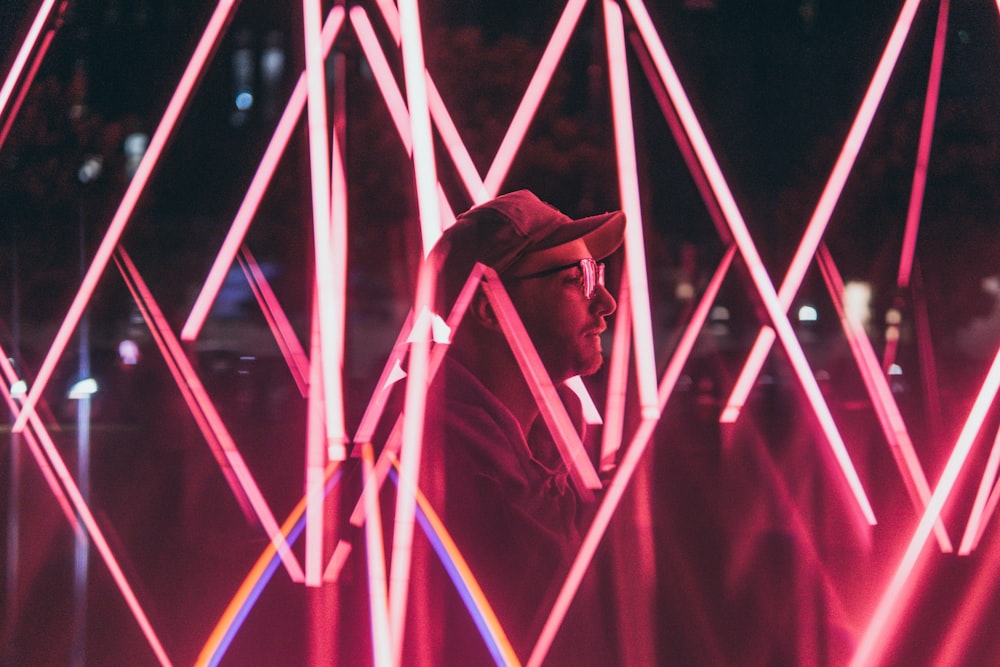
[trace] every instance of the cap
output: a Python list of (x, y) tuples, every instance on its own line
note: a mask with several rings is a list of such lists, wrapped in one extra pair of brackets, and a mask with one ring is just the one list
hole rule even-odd
[(440, 274), (447, 284), (446, 289), (449, 302), (454, 298), (475, 264), (481, 262), (502, 274), (526, 254), (558, 246), (582, 238), (594, 259), (602, 259), (613, 253), (623, 242), (625, 219), (623, 211), (615, 211), (574, 220), (526, 189), (505, 194), (472, 208), (459, 216), (453, 225), (444, 232), (432, 251), (442, 261)]

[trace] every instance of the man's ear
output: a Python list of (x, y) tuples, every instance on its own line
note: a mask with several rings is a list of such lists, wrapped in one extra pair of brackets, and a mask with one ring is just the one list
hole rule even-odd
[(480, 325), (484, 328), (500, 332), (501, 328), (497, 316), (492, 305), (486, 296), (482, 291), (478, 291), (474, 297), (470, 306), (470, 311), (472, 315)]

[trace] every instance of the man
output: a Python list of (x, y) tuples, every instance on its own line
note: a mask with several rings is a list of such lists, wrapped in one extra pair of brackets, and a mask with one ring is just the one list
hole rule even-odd
[[(455, 333), (444, 363), (429, 392), (420, 483), (476, 577), (520, 659), (526, 660), (577, 549), (590, 508), (583, 506), (512, 351), (495, 310), (482, 288), (477, 291)], [(525, 190), (502, 195), (461, 215), (433, 249), (431, 260), (440, 262), (439, 283), (444, 299), (438, 311), (447, 313), (477, 261), (496, 270), (551, 380), (558, 388), (570, 377), (595, 373), (603, 362), (600, 335), (617, 304), (604, 285), (603, 260), (622, 244), (625, 218), (617, 211), (575, 221)], [(466, 628), (445, 636), (447, 664), (480, 664), (490, 660), (461, 608), (447, 621)], [(567, 390), (559, 393), (576, 424), (582, 423), (579, 400)], [(593, 636), (570, 636), (573, 646), (589, 646)], [(594, 665), (603, 658), (590, 649), (586, 652)]]

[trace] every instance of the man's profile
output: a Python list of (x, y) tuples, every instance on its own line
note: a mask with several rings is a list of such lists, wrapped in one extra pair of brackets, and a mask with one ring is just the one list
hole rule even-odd
[[(428, 395), (421, 483), (490, 602), (518, 655), (525, 660), (551, 604), (551, 597), (575, 556), (591, 508), (584, 507), (544, 421), (539, 416), (539, 407), (513, 353), (495, 309), (482, 290), (476, 291)], [(495, 269), (547, 372), (575, 423), (582, 424), (579, 400), (561, 385), (570, 377), (595, 373), (603, 363), (601, 336), (617, 304), (604, 285), (604, 260), (622, 244), (625, 220), (620, 210), (575, 221), (524, 189), (495, 198), (462, 214), (436, 245), (431, 256), (440, 262), (439, 285), (444, 298), (438, 312), (447, 312), (477, 262)], [(477, 664), (485, 654), (481, 639), (449, 636), (447, 655), (466, 664)], [(584, 646), (593, 637), (579, 637)]]

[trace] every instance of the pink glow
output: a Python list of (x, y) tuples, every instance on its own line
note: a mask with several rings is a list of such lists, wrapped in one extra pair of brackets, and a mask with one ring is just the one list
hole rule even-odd
[(997, 572), (995, 565), (997, 557), (997, 542), (991, 543), (991, 550), (977, 563), (975, 576), (965, 589), (961, 604), (956, 614), (950, 621), (950, 627), (930, 663), (936, 667), (960, 667), (969, 664), (970, 658), (969, 646), (974, 634), (982, 628), (982, 619), (992, 618), (994, 611), (993, 603), (996, 588)]
[[(161, 350), (175, 376), (179, 388), (183, 385), (189, 389), (193, 398), (189, 403), (193, 415), (200, 413), (208, 427), (206, 439), (211, 448), (216, 442), (224, 458), (223, 473), (229, 478), (230, 472), (239, 481), (234, 491), (239, 501), (237, 489), (241, 489), (265, 531), (274, 544), (293, 581), (301, 582), (304, 578), (304, 574), (286, 542), (272, 513), (203, 385), (139, 273), (124, 249), (119, 247), (120, 266), (129, 288), (142, 311), (151, 332), (158, 336), (158, 344), (162, 343)], [(218, 461), (219, 457), (217, 450), (212, 447)]]
[(500, 145), (484, 181), (484, 191), (481, 201), (495, 196), (505, 179), (516, 154), (545, 92), (558, 63), (575, 28), (587, 0), (569, 0), (560, 18), (515, 114)]
[(235, 7), (235, 0), (220, 0), (171, 99), (163, 116), (113, 218), (63, 322), (59, 328), (12, 429), (15, 433), (22, 431), (48, 381), (101, 277), (162, 152), (215, 46)]
[[(78, 520), (68, 497), (59, 484), (58, 480), (44, 456), (37, 439), (32, 429), (26, 429), (23, 435), (32, 455), (35, 459), (43, 476), (74, 532), (80, 534), (82, 527)], [(0, 388), (8, 405), (11, 415), (16, 414), (18, 408), (17, 403), (8, 386), (18, 381), (17, 375), (6, 353), (0, 345), (0, 369), (6, 377), (6, 382), (0, 382)], [(44, 423), (36, 415), (31, 418), (30, 423), (34, 430), (45, 429)]]
[(163, 328), (167, 326), (160, 312), (156, 311), (150, 295), (142, 293), (142, 288), (132, 280), (131, 273), (135, 268), (116, 256), (115, 260), (123, 279), (145, 322), (149, 331), (161, 354), (193, 418), (204, 438), (236, 500), (247, 519), (251, 521), (253, 517), (252, 508), (234, 472), (227, 463), (225, 454), (217, 436), (204, 413), (191, 387), (187, 381), (165, 339)]
[(879, 663), (879, 657), (889, 642), (897, 616), (904, 606), (906, 588), (932, 528), (951, 492), (1000, 386), (1000, 349), (998, 349), (987, 375), (928, 504), (910, 542), (865, 631), (850, 665), (857, 667)]
[(617, 3), (605, 0), (603, 4), (605, 15), (611, 97), (618, 162), (619, 187), (627, 222), (625, 234), (626, 264), (630, 286), (632, 330), (634, 339), (636, 372), (640, 407), (643, 418), (655, 418), (659, 411), (656, 404), (656, 361), (653, 346), (653, 336), (650, 307), (637, 166), (623, 22), (621, 11)]
[[(13, 102), (0, 130), (0, 148), (4, 144), (18, 115), (24, 100), (33, 82), (56, 33), (56, 29), (49, 29), (43, 38), (40, 46), (32, 59), (32, 62)], [(68, 4), (68, 0), (63, 0), (60, 10), (61, 14)], [(4, 118), (4, 110), (5, 102), (0, 107), (0, 118)], [(14, 72), (10, 71), (9, 76), (14, 77)]]
[[(527, 667), (540, 667), (544, 660), (597, 548), (650, 441), (656, 424), (654, 420), (644, 420), (640, 424), (629, 445), (596, 513), (527, 662)], [(658, 408), (662, 411), (673, 391), (707, 318), (718, 291), (735, 255), (736, 246), (730, 245), (717, 268), (680, 339), (661, 381), (658, 392)]]
[[(488, 198), (481, 195), (483, 191), (483, 182), (481, 177), (429, 73), (425, 69), (426, 91), (430, 114), (434, 120), (444, 144), (468, 193), (477, 203)], [(387, 0), (378, 0), (377, 5), (394, 38), (397, 45), (401, 45), (400, 18), (395, 5)]]
[(385, 564), (377, 486), (373, 482), (373, 452), (371, 443), (365, 443), (362, 447), (363, 480), (364, 486), (363, 497), (368, 519), (365, 526), (368, 569), (369, 606), (372, 632), (371, 636), (373, 649), (374, 663), (375, 667), (392, 667), (392, 646), (389, 630), (389, 621), (387, 603)]
[[(400, 138), (408, 155), (412, 158), (413, 150), (409, 116), (405, 101), (372, 27), (364, 10), (360, 7), (353, 7), (350, 14), (351, 20), (377, 85), (381, 93)], [(444, 191), (438, 182), (437, 188), (439, 207), (442, 213), (442, 222), (445, 229), (454, 220), (455, 216), (449, 205)], [(435, 108), (432, 101), (432, 114)]]
[[(325, 383), (324, 403), (326, 407), (327, 431), (331, 447), (338, 446), (343, 450), (346, 439), (346, 428), (344, 423), (343, 366), (346, 320), (347, 258), (348, 232), (347, 186), (340, 140), (335, 129), (333, 134), (331, 191), (332, 199), (330, 256), (333, 284), (330, 296), (333, 313), (332, 332), (322, 331), (321, 339), (325, 344), (329, 335), (334, 357), (332, 361), (333, 381)], [(343, 120), (343, 110), (337, 110), (337, 114)], [(322, 324), (328, 326), (332, 324), (324, 318)], [(327, 356), (324, 352), (324, 370)], [(319, 299), (322, 305), (322, 293)]]
[[(53, 489), (56, 498), (63, 505), (67, 496), (73, 507), (69, 511), (70, 517), (75, 513), (79, 517), (92, 542), (104, 561), (112, 577), (122, 594), (125, 601), (161, 665), (168, 666), (172, 664), (160, 642), (139, 601), (123, 572), (59, 451), (36, 413), (27, 416), (39, 440), (42, 448), (52, 470), (46, 473), (47, 466), (39, 458), (39, 464), (48, 481), (53, 473), (65, 490), (65, 495), (61, 490)], [(6, 354), (0, 354), (0, 366), (7, 377), (16, 379), (16, 375), (9, 362)], [(5, 384), (3, 394), (7, 397), (12, 414), (17, 415), (18, 411)], [(74, 520), (70, 520), (74, 530), (80, 529)]]
[(927, 177), (927, 170), (930, 154), (939, 95), (948, 23), (949, 0), (941, 0), (938, 11), (938, 16), (921, 128), (915, 170), (904, 235), (897, 281), (898, 285), (905, 288), (909, 285)]
[(0, 117), (4, 114), (14, 89), (37, 42), (42, 30), (47, 22), (55, 4), (55, 0), (44, 0), (40, 6), (36, 15), (14, 60), (2, 87), (0, 87)]
[(622, 278), (618, 298), (618, 306), (615, 319), (615, 327), (609, 364), (604, 426), (599, 467), (601, 473), (607, 473), (615, 467), (619, 450), (623, 440), (623, 436), (628, 377), (629, 345), (631, 334), (630, 300), (629, 293), (628, 277), (626, 273)]
[[(930, 488), (899, 409), (867, 334), (862, 324), (849, 318), (843, 309), (842, 298), (844, 291), (843, 280), (827, 247), (821, 244), (818, 250), (817, 259), (849, 345), (884, 434), (917, 515), (923, 514), (931, 495)], [(942, 553), (951, 553), (953, 549), (943, 522), (937, 520), (934, 530)]]
[(413, 315), (412, 310), (408, 315), (399, 333), (378, 381), (375, 386), (375, 390), (362, 418), (354, 437), (356, 445), (355, 455), (359, 455), (361, 444), (372, 442), (378, 422), (381, 418), (393, 384), (389, 380), (394, 374), (394, 370), (400, 365), (406, 354), (408, 347), (408, 340), (413, 324)]
[(873, 526), (876, 522), (872, 508), (831, 414), (789, 322), (738, 208), (674, 69), (641, 0), (627, 0), (633, 16), (681, 119), (716, 196), (752, 279), (785, 350), (844, 478), (865, 521)]
[(342, 338), (344, 319), (342, 304), (344, 297), (343, 286), (337, 278), (337, 268), (331, 218), (331, 151), (329, 143), (325, 71), (322, 43), (320, 0), (303, 0), (303, 16), (308, 103), (307, 108), (309, 134), (313, 232), (316, 290), (319, 306), (322, 374), (325, 412), (325, 426), (328, 443), (343, 443), (346, 439), (343, 421), (342, 370), (343, 347)]
[[(427, 386), (429, 379), (430, 318), (418, 318), (414, 320), (414, 341), (411, 345), (403, 411), (399, 476), (390, 568), (391, 576), (389, 595), (390, 631), (393, 642), (393, 663), (400, 665), (408, 596), (412, 541), (415, 517), (416, 499), (422, 444)], [(435, 288), (436, 272), (430, 261), (423, 261), (420, 267), (414, 304), (414, 312), (420, 312), (431, 305)], [(404, 11), (404, 27), (407, 15)]]
[(976, 547), (981, 536), (983, 528), (991, 516), (993, 508), (988, 508), (988, 502), (991, 498), (991, 491), (995, 489), (998, 468), (1000, 468), (1000, 432), (998, 430), (973, 505), (959, 549), (959, 555), (969, 555)]
[(299, 390), (301, 396), (306, 397), (308, 393), (308, 371), (309, 361), (306, 357), (305, 352), (288, 318), (258, 264), (248, 248), (244, 246), (241, 251), (242, 258), (241, 265), (249, 283), (284, 359)]
[[(197, 339), (225, 278), (226, 274), (234, 261), (248, 229), (305, 107), (307, 96), (306, 75), (302, 72), (252, 180), (245, 196), (201, 290), (181, 332), (181, 340), (192, 341)], [(333, 8), (323, 29), (323, 54), (328, 54), (343, 22), (344, 16), (343, 7), (338, 6)]]
[(592, 490), (600, 489), (602, 485), (576, 430), (557, 394), (554, 386), (496, 272), (485, 267), (483, 288), (497, 316), (499, 322), (535, 400), (539, 406), (541, 414), (566, 465), (579, 495), (588, 501), (593, 498)]
[[(806, 271), (815, 253), (868, 131), (910, 29), (919, 0), (907, 0), (899, 16), (847, 137), (778, 292), (778, 300), (786, 313), (800, 287)], [(748, 391), (754, 382), (745, 380), (743, 376), (749, 374), (755, 379), (759, 373), (760, 366), (751, 368), (749, 359), (734, 387), (733, 395), (727, 402), (727, 408), (745, 405), (746, 395), (739, 396), (735, 394), (735, 388)], [(752, 358), (762, 365), (766, 353)], [(747, 260), (753, 274), (757, 262)], [(727, 218), (731, 225), (734, 218), (727, 212)], [(856, 495), (861, 489), (854, 488)], [(771, 351), (768, 344), (766, 352)]]
[(426, 256), (442, 232), (441, 218), (437, 203), (437, 174), (429, 112), (420, 18), (416, 0), (402, 0), (399, 4), (404, 77), (409, 110), (411, 134), (413, 142), (413, 159), (418, 203), (423, 239), (423, 251)]
[(317, 490), (316, 469), (323, 471), (324, 453), (326, 442), (324, 423), (324, 389), (322, 381), (322, 371), (319, 330), (320, 322), (317, 297), (314, 292), (311, 307), (309, 389), (307, 405), (306, 461), (306, 521), (305, 580), (307, 586), (317, 586), (321, 584), (322, 551), (324, 527), (324, 501), (323, 484), (325, 480), (320, 481), (318, 495)]
[(776, 337), (775, 330), (768, 326), (763, 326), (759, 331), (756, 339), (742, 371), (737, 378), (726, 405), (720, 416), (720, 423), (735, 423), (768, 355)]
[(641, 37), (631, 30), (628, 35), (633, 47), (633, 54), (638, 60), (651, 87), (651, 91), (654, 96), (686, 165), (720, 237), (724, 244), (730, 244), (732, 240), (721, 210), (682, 126), (664, 87), (659, 82), (654, 65), (642, 44)]
[[(428, 377), (428, 358), (430, 343), (430, 319), (425, 320), (427, 331), (419, 331), (421, 318), (415, 318), (414, 329), (418, 339), (411, 346), (405, 397), (401, 457), (391, 564), (392, 582), (389, 593), (389, 610), (394, 664), (399, 664), (403, 642), (408, 594), (412, 543), (423, 428), (423, 417)], [(437, 204), (437, 176), (427, 99), (426, 80), (419, 12), (416, 0), (399, 0), (399, 13), (403, 66), (413, 144), (413, 159), (424, 252), (425, 257), (442, 232), (440, 213)], [(414, 313), (432, 310), (435, 276), (430, 262), (422, 262), (414, 303)]]
[[(453, 330), (459, 325), (483, 276), (483, 265), (477, 264), (470, 273), (449, 314), (446, 324)], [(376, 462), (375, 473), (377, 484), (381, 487), (392, 466), (392, 457), (397, 456), (402, 430), (402, 419), (398, 417)], [(370, 442), (375, 426), (382, 415), (386, 396), (381, 394), (373, 396), (362, 421), (369, 423), (370, 427), (364, 431), (359, 426), (359, 435), (354, 439), (359, 443)], [(411, 336), (413, 317), (412, 311), (403, 326), (397, 339), (397, 344), (386, 363), (379, 383), (380, 388), (392, 374), (399, 361), (393, 358), (398, 353), (401, 360), (406, 348), (397, 349), (401, 344), (406, 345)], [(433, 381), (447, 351), (447, 344), (437, 344), (431, 352), (428, 369), (427, 385)], [(360, 498), (350, 517), (351, 524), (360, 527), (364, 521), (364, 508)], [(424, 338), (426, 341), (428, 318), (423, 318)]]

